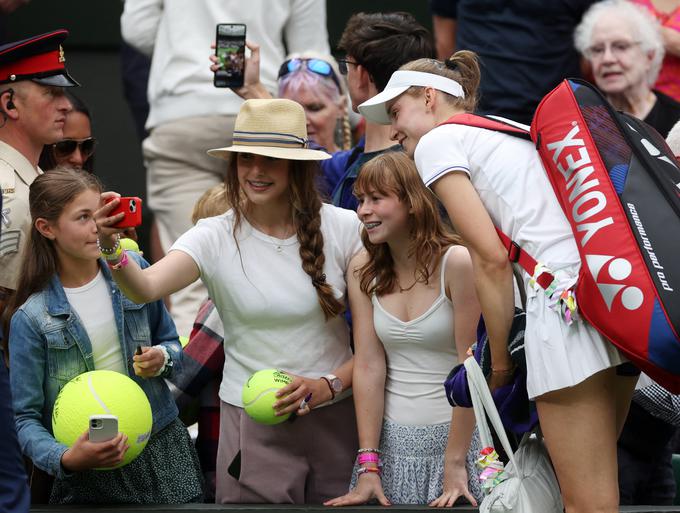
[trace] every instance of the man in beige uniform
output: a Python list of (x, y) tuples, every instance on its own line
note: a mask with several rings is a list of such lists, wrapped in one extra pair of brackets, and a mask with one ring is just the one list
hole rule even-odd
[(59, 30), (24, 40), (0, 46), (0, 186), (2, 190), (2, 201), (0, 243), (0, 315), (4, 310), (8, 299), (16, 289), (23, 261), (23, 250), (31, 228), (31, 220), (29, 208), (29, 186), (41, 172), (38, 167), (38, 159), (44, 145), (54, 143), (62, 139), (65, 116), (72, 107), (63, 93), (63, 87), (79, 86), (77, 82), (70, 77), (65, 67), (65, 58), (61, 44), (68, 35), (67, 30)]

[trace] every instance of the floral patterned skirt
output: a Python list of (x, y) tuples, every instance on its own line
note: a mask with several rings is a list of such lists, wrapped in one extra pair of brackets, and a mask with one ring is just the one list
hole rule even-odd
[(139, 456), (126, 466), (116, 469), (99, 471), (93, 470), (78, 472), (67, 478), (55, 480), (50, 499), (51, 504), (176, 504), (203, 501), (202, 478), (198, 457), (186, 428), (182, 422), (177, 418), (167, 426), (151, 437), (147, 445)]
[[(383, 465), (381, 479), (385, 495), (392, 504), (427, 504), (442, 495), (444, 472), (444, 457), (449, 433), (450, 423), (422, 426), (399, 425), (384, 419), (380, 444), (381, 460)], [(471, 494), (479, 501), (483, 498), (475, 462), (481, 448), (477, 431), (475, 429), (467, 459), (468, 485)], [(358, 465), (354, 466), (350, 488), (356, 487)]]

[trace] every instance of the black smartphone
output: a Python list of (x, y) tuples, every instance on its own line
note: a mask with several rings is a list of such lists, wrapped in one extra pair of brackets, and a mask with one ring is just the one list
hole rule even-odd
[(228, 467), (226, 472), (235, 479), (239, 481), (241, 470), (241, 451), (239, 450)]
[(216, 28), (216, 33), (215, 54), (221, 67), (214, 75), (214, 87), (242, 87), (244, 83), (246, 24), (218, 24)]

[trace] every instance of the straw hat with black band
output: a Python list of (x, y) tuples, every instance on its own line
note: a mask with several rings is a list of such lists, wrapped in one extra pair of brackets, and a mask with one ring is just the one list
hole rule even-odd
[(332, 157), (324, 151), (309, 149), (307, 136), (305, 112), (301, 105), (291, 100), (283, 99), (252, 99), (244, 102), (236, 118), (232, 146), (207, 150), (209, 155), (217, 158), (230, 159), (230, 154), (236, 152), (250, 153), (275, 158), (291, 160), (324, 160)]

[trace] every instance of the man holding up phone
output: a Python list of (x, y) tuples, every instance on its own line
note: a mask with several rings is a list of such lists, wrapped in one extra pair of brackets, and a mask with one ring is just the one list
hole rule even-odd
[[(191, 212), (194, 204), (204, 191), (224, 180), (228, 163), (207, 156), (206, 149), (231, 145), (233, 125), (242, 100), (232, 92), (214, 87), (215, 76), (205, 66), (206, 57), (215, 38), (217, 24), (244, 25), (249, 37), (259, 42), (262, 49), (262, 81), (269, 89), (274, 90), (278, 68), (286, 53), (284, 46), (291, 52), (313, 51), (329, 53), (325, 2), (317, 0), (296, 0), (289, 2), (222, 0), (195, 0), (188, 4), (183, 0), (126, 0), (121, 22), (122, 35), (126, 42), (152, 57), (148, 92), (150, 111), (146, 126), (151, 133), (142, 145), (147, 169), (148, 203), (157, 220), (162, 248), (167, 251), (177, 238), (191, 227)], [(188, 335), (199, 307), (207, 295), (205, 288), (197, 282), (172, 296), (172, 315), (180, 335)], [(238, 64), (239, 56), (234, 55), (234, 64)]]

